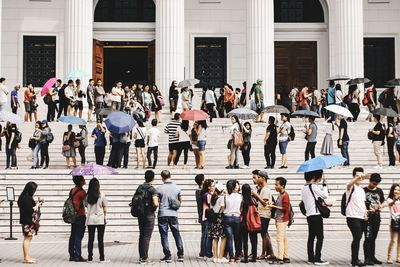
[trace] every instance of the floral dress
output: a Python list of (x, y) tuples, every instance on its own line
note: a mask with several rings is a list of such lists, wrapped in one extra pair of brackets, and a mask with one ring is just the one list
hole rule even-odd
[(211, 207), (214, 211), (214, 212), (219, 214), (215, 222), (211, 224), (210, 228), (209, 229), (209, 235), (212, 239), (216, 239), (220, 238), (225, 237), (225, 234), (223, 220), (223, 214), (220, 212), (221, 208), (222, 201), (224, 201), (224, 196), (220, 196), (216, 202), (214, 206), (213, 204)]

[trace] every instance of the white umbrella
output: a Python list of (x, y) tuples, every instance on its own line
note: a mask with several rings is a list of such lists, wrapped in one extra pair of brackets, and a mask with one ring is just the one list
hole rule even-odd
[(338, 105), (328, 105), (330, 106), (326, 106), (325, 109), (339, 115), (345, 116), (343, 117), (353, 118), (353, 116), (351, 112), (348, 109)]
[(190, 87), (190, 86), (194, 86), (200, 82), (200, 80), (196, 79), (190, 79), (182, 81), (178, 84), (178, 86), (179, 88)]

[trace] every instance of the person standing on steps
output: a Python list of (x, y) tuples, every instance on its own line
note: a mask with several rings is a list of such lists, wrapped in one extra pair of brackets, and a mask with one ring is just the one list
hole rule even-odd
[(368, 218), (366, 206), (366, 195), (364, 190), (361, 186), (362, 181), (368, 177), (364, 173), (363, 168), (358, 167), (353, 169), (353, 179), (347, 184), (346, 189), (346, 209), (345, 213), (348, 227), (350, 230), (353, 238), (351, 246), (351, 265), (353, 266), (362, 267), (366, 265), (359, 260), (359, 253), (360, 243), (363, 233), (366, 222)]
[(281, 114), (281, 118), (282, 122), (281, 126), (278, 128), (277, 133), (279, 133), (279, 149), (282, 156), (282, 163), (280, 169), (284, 169), (288, 168), (287, 165), (287, 148), (289, 141), (289, 134), (291, 130), (291, 125), (289, 121), (289, 114)]
[(256, 111), (258, 115), (255, 119), (255, 123), (263, 122), (264, 110), (264, 96), (262, 87), (263, 83), (263, 81), (262, 79), (258, 79), (256, 82), (257, 84), (254, 90), (255, 99)]
[(275, 155), (276, 147), (278, 142), (277, 131), (277, 127), (275, 123), (275, 117), (271, 116), (270, 116), (268, 120), (268, 126), (266, 130), (266, 134), (264, 140), (264, 154), (267, 166), (266, 165), (265, 169), (274, 169), (276, 158), (276, 153)]
[(365, 265), (383, 264), (376, 257), (375, 249), (376, 245), (376, 240), (380, 227), (381, 218), (380, 213), (384, 206), (385, 199), (383, 191), (378, 186), (381, 181), (381, 176), (377, 173), (373, 173), (370, 178), (368, 186), (364, 187), (366, 198), (365, 202), (367, 209), (367, 221), (365, 222), (364, 235), (365, 233), (364, 247)]
[[(317, 170), (310, 172), (304, 173), (304, 178), (306, 182), (302, 190), (301, 197), (303, 203), (305, 208), (308, 226), (308, 239), (307, 244), (308, 262), (317, 265), (327, 265), (330, 263), (321, 258), (321, 253), (324, 239), (323, 218), (321, 214), (316, 205), (316, 200), (320, 198), (322, 199), (326, 199), (329, 197), (329, 193), (325, 178), (322, 170)], [(315, 249), (314, 251), (314, 240), (317, 239)], [(322, 188), (318, 185), (321, 181), (322, 179)]]
[(339, 148), (340, 148), (342, 156), (346, 158), (346, 162), (342, 165), (346, 166), (350, 166), (350, 158), (348, 150), (349, 146), (350, 139), (348, 133), (348, 125), (346, 121), (342, 115), (337, 115), (336, 118), (335, 124), (339, 129), (339, 138), (337, 142)]
[(164, 129), (164, 133), (169, 135), (168, 136), (168, 140), (169, 140), (168, 144), (169, 148), (169, 152), (167, 160), (168, 166), (170, 166), (171, 162), (173, 163), (177, 154), (179, 139), (179, 138), (176, 133), (181, 124), (180, 120), (180, 116), (179, 112), (174, 114), (174, 119), (167, 124)]
[(86, 262), (87, 260), (82, 257), (82, 252), (81, 248), (82, 244), (82, 240), (84, 236), (85, 231), (86, 213), (84, 205), (84, 201), (86, 197), (86, 191), (82, 188), (86, 183), (83, 176), (74, 176), (73, 180), (75, 187), (70, 190), (70, 194), (72, 198), (73, 205), (77, 213), (76, 221), (71, 224), (71, 231), (69, 241), (69, 257), (70, 255), (69, 261), (80, 262)]
[(158, 226), (161, 238), (161, 242), (163, 250), (164, 256), (161, 260), (163, 262), (172, 263), (171, 252), (169, 247), (168, 236), (168, 229), (170, 228), (176, 243), (177, 249), (178, 262), (184, 262), (184, 251), (182, 239), (179, 230), (178, 211), (182, 203), (181, 191), (178, 186), (171, 181), (171, 173), (167, 170), (163, 170), (161, 174), (163, 185), (157, 187), (157, 192), (160, 202), (158, 214)]
[(104, 161), (105, 151), (107, 143), (106, 136), (105, 138), (106, 132), (106, 131), (105, 127), (104, 127), (101, 119), (97, 119), (97, 125), (95, 129), (93, 129), (91, 137), (94, 138), (94, 149), (96, 161), (97, 166), (98, 165), (103, 165)]
[(305, 131), (307, 143), (305, 153), (305, 161), (309, 160), (309, 156), (311, 156), (311, 159), (315, 158), (315, 147), (317, 143), (317, 134), (318, 128), (316, 124), (315, 123), (315, 118), (313, 117), (309, 117), (308, 120), (309, 120), (309, 124), (306, 123), (304, 127), (305, 128), (304, 133)]
[[(157, 119), (153, 119), (151, 123), (152, 127), (147, 131), (147, 142), (146, 140), (147, 148), (147, 156), (148, 164), (147, 168), (150, 168), (155, 169), (157, 165), (158, 155), (158, 145), (160, 133), (159, 129), (157, 127), (158, 122)], [(153, 153), (153, 161), (152, 163), (151, 156)]]
[(238, 161), (238, 154), (239, 146), (235, 145), (235, 135), (236, 135), (243, 132), (241, 123), (236, 115), (232, 115), (231, 120), (232, 125), (230, 128), (230, 138), (228, 142), (228, 149), (230, 149), (230, 153), (228, 156), (229, 165), (225, 168), (228, 169), (237, 169), (239, 168)]
[(377, 161), (377, 165), (376, 168), (382, 168), (382, 156), (383, 158), (382, 151), (382, 147), (384, 143), (385, 137), (385, 133), (384, 126), (381, 122), (381, 116), (377, 115), (373, 115), (374, 119), (376, 123), (374, 127), (375, 128), (369, 129), (369, 131), (373, 145), (374, 153), (376, 157)]
[(390, 239), (387, 252), (387, 264), (393, 264), (392, 257), (392, 250), (395, 246), (397, 254), (397, 258), (396, 262), (400, 264), (400, 233), (399, 229), (400, 223), (398, 220), (398, 216), (400, 216), (400, 186), (398, 183), (394, 183), (391, 187), (388, 197), (387, 202), (390, 212)]

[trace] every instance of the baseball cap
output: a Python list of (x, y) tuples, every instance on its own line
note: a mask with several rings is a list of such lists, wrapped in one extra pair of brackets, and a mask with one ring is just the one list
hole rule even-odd
[(222, 192), (225, 188), (222, 183), (217, 183), (215, 187), (216, 187), (216, 189), (220, 192)]
[(258, 176), (260, 176), (264, 178), (269, 179), (268, 172), (264, 170), (260, 170), (258, 173)]

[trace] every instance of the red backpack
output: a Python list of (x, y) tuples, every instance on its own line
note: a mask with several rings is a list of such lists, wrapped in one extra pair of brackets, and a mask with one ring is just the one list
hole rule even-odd
[(261, 231), (262, 226), (261, 225), (261, 219), (256, 206), (254, 205), (249, 205), (246, 217), (246, 224), (248, 232), (257, 232)]

